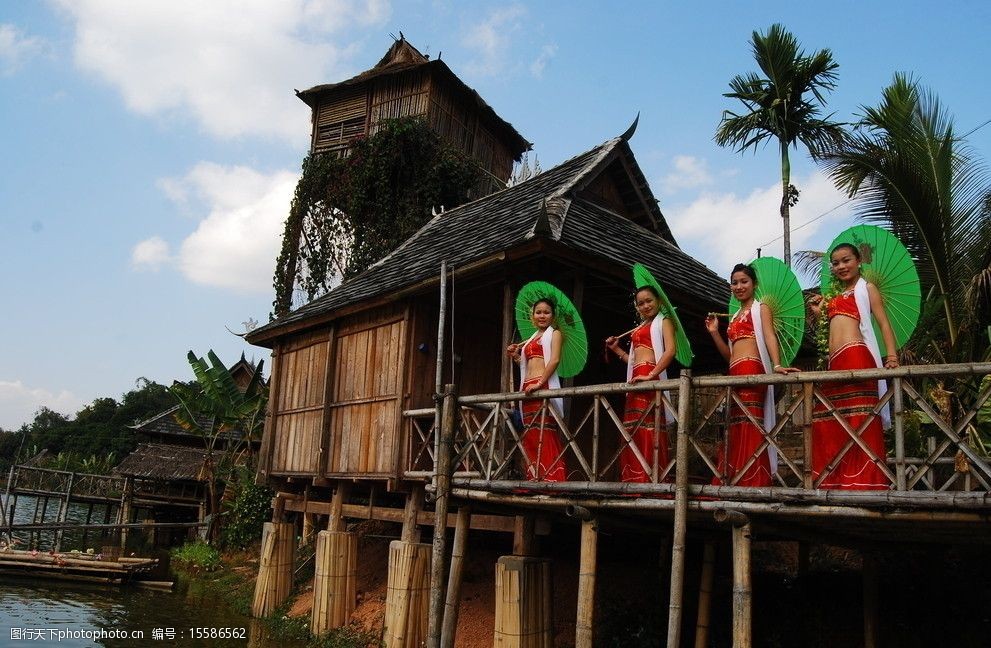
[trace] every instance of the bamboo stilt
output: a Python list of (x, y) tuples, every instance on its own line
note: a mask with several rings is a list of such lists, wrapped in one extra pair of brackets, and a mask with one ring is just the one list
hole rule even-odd
[(733, 648), (752, 648), (752, 593), (751, 570), (751, 526), (749, 518), (736, 510), (718, 509), (714, 514), (716, 522), (727, 522), (732, 525), (733, 581), (733, 598), (732, 602), (733, 618)]
[(450, 498), (450, 484), (454, 438), (459, 407), (454, 385), (447, 384), (444, 391), (442, 423), (440, 429), (436, 458), (435, 495), (435, 519), (432, 550), (430, 578), (429, 621), (427, 637), (427, 648), (435, 648), (439, 647), (444, 598), (444, 566), (446, 543), (446, 524)]
[(704, 546), (702, 571), (700, 580), (699, 599), (695, 638), (695, 648), (707, 648), (711, 613), (711, 603), (715, 566), (715, 542), (707, 541)]
[(441, 648), (454, 648), (459, 615), (461, 588), (463, 577), (466, 556), (467, 538), (470, 525), (470, 506), (461, 506), (458, 511), (453, 542), (447, 594), (440, 641)]
[(592, 648), (594, 644), (594, 617), (597, 562), (597, 539), (598, 523), (594, 518), (582, 522), (581, 530), (580, 551), (575, 644), (576, 648)]
[(262, 540), (262, 550), (258, 578), (256, 582), (252, 610), (252, 615), (258, 618), (267, 616), (286, 600), (291, 590), (293, 569), (294, 545), (293, 524), (285, 522), (269, 522), (264, 524)]
[(687, 533), (688, 487), (688, 432), (690, 424), (690, 401), (691, 375), (689, 371), (683, 370), (679, 379), (678, 418), (676, 453), (676, 481), (674, 523), (672, 546), (671, 581), (667, 637), (667, 648), (679, 648), (682, 616), (685, 551), (685, 540)]
[(390, 545), (383, 641), (385, 648), (421, 648), (427, 635), (429, 604), (429, 584), (431, 545), (393, 541)]
[(315, 558), (314, 595), (310, 628), (312, 634), (319, 635), (329, 630), (345, 626), (356, 606), (357, 594), (357, 537), (355, 533), (324, 531), (317, 533)]
[(542, 558), (514, 556), (503, 556), (497, 561), (495, 582), (496, 598), (494, 644), (495, 648), (551, 648), (553, 644), (553, 621), (551, 604), (551, 583), (550, 562)]

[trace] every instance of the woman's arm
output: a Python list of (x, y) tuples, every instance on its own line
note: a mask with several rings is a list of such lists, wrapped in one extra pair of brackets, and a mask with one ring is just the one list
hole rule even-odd
[(705, 325), (707, 330), (710, 334), (717, 349), (728, 363), (731, 357), (731, 350), (723, 338), (719, 331), (719, 327), (718, 318), (714, 315), (710, 314), (705, 321)]
[(899, 365), (897, 351), (897, 343), (883, 304), (883, 301), (877, 288), (872, 283), (867, 283), (867, 289), (873, 316), (877, 322), (885, 344), (886, 354), (883, 364), (885, 368), (897, 368)]
[(761, 314), (761, 318), (764, 340), (772, 366), (772, 372), (785, 374), (800, 371), (792, 367), (783, 367), (780, 358), (780, 347), (774, 327), (774, 322), (773, 315), (767, 304), (760, 303)]

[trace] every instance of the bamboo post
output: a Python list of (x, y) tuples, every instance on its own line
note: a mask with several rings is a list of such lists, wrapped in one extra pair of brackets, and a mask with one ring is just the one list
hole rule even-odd
[(534, 554), (534, 543), (535, 519), (533, 515), (517, 515), (514, 522), (513, 555), (522, 556), (529, 556)]
[(814, 409), (814, 384), (810, 382), (802, 384), (803, 395), (803, 487), (807, 489), (812, 489), (814, 482), (814, 476), (812, 470), (812, 436)]
[[(57, 522), (61, 525), (65, 522), (68, 512), (71, 495), (72, 490), (76, 474), (74, 472), (70, 474), (64, 499), (60, 501), (60, 506), (57, 518)], [(60, 551), (64, 530), (59, 528), (56, 534), (54, 549), (55, 553)]]
[(902, 378), (897, 377), (892, 380), (894, 414), (895, 454), (896, 489), (900, 491), (906, 490), (906, 477), (905, 454), (904, 434)]
[(516, 556), (503, 556), (497, 561), (495, 581), (496, 601), (494, 632), (494, 647), (499, 648), (553, 648), (552, 591), (550, 561), (540, 558)]
[(431, 551), (431, 545), (392, 541), (389, 550), (389, 565), (383, 633), (383, 641), (385, 648), (421, 648), (426, 637), (429, 600), (428, 594)]
[(879, 617), (878, 613), (879, 595), (878, 568), (876, 557), (871, 552), (863, 555), (863, 569), (862, 573), (863, 581), (864, 617), (864, 648), (877, 648), (879, 644)]
[(346, 482), (339, 482), (332, 497), (330, 514), (328, 520), (327, 531), (340, 532), (345, 530), (345, 525), (343, 515), (343, 507), (349, 494), (350, 488), (350, 484)]
[(464, 505), (459, 508), (457, 514), (446, 600), (440, 642), (441, 648), (454, 648), (459, 615), (461, 588), (463, 577), (468, 533), (470, 525), (470, 506)]
[(313, 590), (314, 594), (310, 628), (312, 634), (319, 635), (329, 630), (345, 626), (356, 606), (357, 564), (357, 537), (355, 533), (331, 531), (319, 531), (316, 538), (315, 569)]
[(292, 583), (294, 548), (293, 524), (286, 522), (268, 522), (263, 525), (262, 548), (258, 577), (256, 581), (252, 609), (252, 615), (258, 618), (267, 616), (286, 600), (290, 592)]
[[(131, 522), (131, 511), (132, 503), (133, 483), (132, 478), (126, 477), (122, 494), (120, 507), (118, 511), (118, 522), (121, 524), (127, 524)], [(128, 528), (125, 526), (120, 529), (120, 547), (122, 550), (126, 548), (128, 533)]]
[(704, 545), (702, 570), (701, 574), (695, 640), (695, 648), (708, 648), (708, 637), (711, 614), (711, 602), (714, 578), (716, 549), (714, 541), (707, 541)]
[(719, 509), (713, 515), (717, 522), (727, 522), (732, 525), (733, 579), (733, 648), (752, 648), (752, 611), (751, 554), (751, 526), (749, 518), (738, 511)]
[(598, 524), (596, 518), (585, 520), (581, 523), (580, 557), (578, 587), (575, 644), (576, 648), (592, 648), (594, 644), (594, 610), (597, 563), (597, 538)]
[(435, 648), (439, 646), (444, 596), (444, 558), (446, 547), (446, 526), (450, 492), (451, 462), (458, 404), (454, 385), (448, 384), (444, 389), (442, 422), (440, 430), (438, 452), (435, 456), (436, 461), (435, 482), (435, 514), (430, 576), (429, 619), (426, 645), (430, 648)]
[(13, 525), (13, 513), (10, 509), (9, 505), (11, 492), (15, 473), (16, 466), (12, 465), (9, 471), (7, 483), (2, 502), (2, 509), (0, 509), (0, 513), (3, 517), (2, 521), (6, 529), (7, 540), (8, 546), (12, 545), (13, 537), (12, 529)]
[(417, 522), (418, 514), (422, 510), (424, 497), (424, 491), (422, 486), (416, 485), (412, 489), (407, 496), (404, 510), (403, 525), (401, 535), (402, 542), (419, 543), (420, 539), (420, 531)]
[(690, 406), (691, 372), (683, 369), (680, 376), (678, 403), (678, 419), (676, 453), (676, 478), (674, 524), (672, 544), (671, 579), (667, 639), (667, 648), (679, 648), (682, 616), (683, 592), (685, 561), (685, 543), (687, 532), (688, 486), (688, 432), (690, 424)]

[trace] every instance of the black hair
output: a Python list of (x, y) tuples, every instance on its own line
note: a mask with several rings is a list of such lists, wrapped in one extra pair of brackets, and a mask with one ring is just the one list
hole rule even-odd
[(861, 253), (859, 249), (854, 245), (850, 243), (844, 242), (835, 246), (832, 250), (830, 256), (841, 249), (849, 249), (858, 261), (862, 260), (861, 259)]
[(634, 294), (634, 297), (642, 291), (648, 291), (654, 296), (656, 300), (660, 301), (661, 297), (656, 288), (650, 285), (638, 286)]
[(541, 297), (532, 304), (531, 309), (531, 316), (534, 312), (538, 304), (543, 303), (547, 305), (550, 308), (552, 316), (556, 314), (556, 305), (552, 299), (548, 297)]
[(734, 267), (730, 274), (731, 279), (733, 275), (738, 272), (742, 272), (751, 279), (752, 282), (755, 287), (758, 285), (758, 280), (756, 272), (750, 264), (738, 263)]

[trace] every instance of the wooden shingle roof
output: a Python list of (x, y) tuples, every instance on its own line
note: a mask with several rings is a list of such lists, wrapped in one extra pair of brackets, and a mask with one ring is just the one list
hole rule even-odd
[[(166, 444), (142, 443), (112, 471), (118, 475), (168, 481), (207, 481), (202, 469), (207, 457), (206, 449)], [(213, 460), (215, 464), (220, 461), (223, 453), (214, 452)]]
[(658, 208), (654, 220), (660, 219), (654, 232), (581, 196), (580, 190), (616, 156), (625, 156), (624, 165), (638, 169), (626, 140), (620, 136), (519, 184), (433, 217), (425, 226), (390, 254), (325, 295), (276, 320), (258, 328), (245, 337), (252, 344), (264, 344), (284, 331), (308, 325), (308, 320), (322, 320), (340, 308), (377, 297), (396, 294), (439, 276), (441, 261), (455, 268), (474, 264), (514, 248), (537, 237), (545, 237), (575, 251), (627, 266), (638, 260), (648, 265), (663, 285), (715, 305), (725, 303), (728, 293), (726, 281), (675, 246)]

